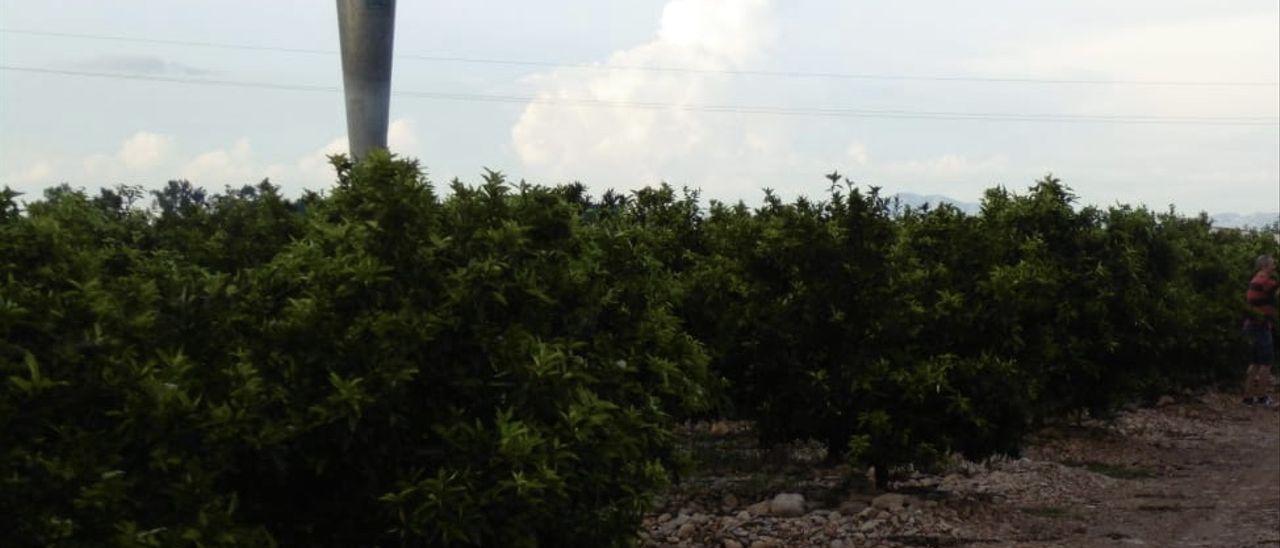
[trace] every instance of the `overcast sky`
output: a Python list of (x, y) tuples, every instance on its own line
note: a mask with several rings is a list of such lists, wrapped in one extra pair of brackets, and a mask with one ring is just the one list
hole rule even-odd
[[(688, 0), (605, 2), (584, 0), (464, 1), (412, 0), (398, 3), (394, 89), (391, 136), (393, 151), (419, 158), (434, 182), (475, 181), (484, 166), (536, 183), (585, 182), (597, 193), (609, 188), (630, 189), (663, 181), (702, 189), (711, 198), (757, 202), (764, 186), (788, 196), (821, 194), (833, 168), (861, 183), (976, 202), (982, 189), (999, 184), (1021, 189), (1050, 170), (1070, 184), (1087, 204), (1140, 203), (1189, 211), (1274, 211), (1280, 208), (1280, 13), (1276, 0), (1115, 0), (851, 1)], [(125, 183), (156, 187), (180, 177), (212, 189), (270, 178), (291, 193), (332, 184), (324, 154), (346, 149), (340, 93), (131, 80), (11, 70), (21, 68), (331, 88), (342, 83), (335, 54), (278, 51), (271, 48), (337, 51), (336, 9), (330, 0), (63, 0), (0, 2), (0, 115), (0, 182), (29, 193), (63, 181), (88, 188)], [(982, 114), (967, 120), (850, 116), (848, 110)], [(262, 46), (269, 49), (234, 49), (72, 37), (65, 34)], [(413, 59), (413, 55), (564, 64), (521, 65)], [(786, 113), (706, 112), (706, 106), (784, 109)], [(989, 114), (1055, 116), (1060, 120), (992, 121)], [(913, 77), (881, 79), (818, 77), (793, 73), (829, 73)], [(540, 101), (480, 102), (476, 97), (496, 95)], [(621, 70), (634, 66), (691, 68), (695, 71)], [(636, 103), (680, 104), (683, 108), (637, 108)], [(791, 76), (732, 74), (736, 71), (789, 72)], [(421, 97), (422, 93), (462, 95), (467, 100)], [(1058, 80), (1053, 82), (997, 82), (1000, 78)], [(615, 106), (584, 106), (583, 99), (615, 102)], [(1119, 117), (1124, 123), (1084, 122)], [(1154, 81), (1197, 85), (1149, 85)]]

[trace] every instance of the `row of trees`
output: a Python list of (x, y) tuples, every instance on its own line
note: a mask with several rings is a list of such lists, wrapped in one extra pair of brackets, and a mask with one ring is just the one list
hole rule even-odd
[(510, 184), (491, 171), (476, 188), (456, 183), (442, 199), (413, 162), (376, 154), (358, 166), (337, 159), (338, 184), (328, 193), (287, 200), (268, 183), (212, 195), (178, 181), (151, 196), (127, 186), (93, 196), (61, 186), (20, 207), (12, 191), (0, 198), (0, 524), (11, 537), (34, 544), (533, 545), (605, 545), (629, 540), (642, 513), (681, 459), (670, 430), (679, 419), (715, 415), (755, 420), (764, 443), (818, 438), (836, 455), (885, 472), (904, 462), (925, 466), (954, 451), (974, 457), (1015, 450), (1029, 428), (1074, 412), (1106, 415), (1125, 402), (1230, 378), (1239, 368), (1240, 293), (1251, 259), (1270, 243), (1247, 234), (1214, 233), (1206, 220), (1129, 208), (1078, 208), (1066, 188), (1050, 177), (1023, 195), (989, 190), (979, 216), (952, 209), (905, 210), (834, 175), (825, 199), (788, 202), (767, 194), (761, 208), (701, 202), (666, 186), (594, 199), (579, 184), (551, 188)]

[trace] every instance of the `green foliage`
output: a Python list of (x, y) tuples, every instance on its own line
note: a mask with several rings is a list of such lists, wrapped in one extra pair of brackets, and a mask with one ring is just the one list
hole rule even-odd
[(674, 462), (669, 416), (702, 408), (706, 358), (669, 309), (675, 283), (648, 251), (650, 234), (620, 221), (581, 225), (579, 208), (550, 189), (508, 185), (494, 172), (477, 189), (455, 184), (451, 198), (441, 201), (413, 163), (376, 156), (359, 165), (339, 162), (339, 182), (329, 198), (312, 199), (305, 211), (266, 185), (210, 197), (176, 182), (157, 195), (153, 211), (128, 207), (117, 191), (97, 201), (62, 187), (3, 224), (0, 365), (6, 385), (0, 390), (0, 502), (9, 536), (34, 543), (368, 545), (372, 544), (601, 545), (626, 540)]
[[(1104, 210), (1075, 207), (1072, 193), (1051, 175), (1020, 196), (999, 188), (987, 192), (980, 215), (969, 216), (952, 207), (896, 210), (873, 190), (864, 194), (832, 173), (833, 188), (823, 202), (801, 199), (785, 204), (768, 192), (760, 209), (714, 203), (705, 217), (666, 223), (694, 236), (683, 236), (685, 256), (672, 263), (684, 283), (682, 314), (691, 332), (707, 345), (714, 370), (728, 381), (726, 413), (757, 421), (763, 443), (813, 438), (825, 442), (831, 454), (874, 465), (881, 473), (899, 463), (926, 465), (953, 451), (973, 457), (1016, 452), (1025, 433), (1040, 423), (1080, 412), (1106, 417), (1129, 400), (1152, 399), (1171, 390), (1229, 380), (1239, 373), (1239, 299), (1253, 254), (1263, 251), (1265, 236), (1213, 232), (1206, 220), (1121, 207)], [(666, 209), (681, 209), (680, 201), (668, 195)]]
[(144, 203), (141, 188), (119, 187), (92, 197), (63, 185), (24, 205), (7, 187), (0, 195), (0, 525), (20, 545), (612, 545), (630, 542), (642, 513), (682, 460), (670, 432), (674, 421), (714, 413), (757, 421), (764, 443), (817, 438), (837, 457), (874, 465), (881, 474), (898, 464), (928, 465), (949, 454), (1015, 453), (1030, 428), (1080, 411), (1103, 417), (1128, 402), (1237, 376), (1242, 291), (1255, 255), (1276, 249), (1270, 236), (1214, 231), (1207, 220), (1126, 207), (1078, 208), (1070, 191), (1050, 176), (1021, 195), (993, 188), (976, 216), (948, 207), (906, 210), (833, 174), (824, 199), (786, 202), (767, 192), (762, 206), (700, 204), (697, 194), (664, 186), (592, 199), (578, 184), (551, 188), (509, 183), (492, 171), (478, 187), (454, 182), (443, 199), (413, 162), (376, 154), (358, 165), (335, 157), (338, 182), (329, 194), (287, 200), (268, 182), (215, 194), (175, 180)]
[(707, 252), (689, 273), (689, 300), (684, 309), (694, 335), (707, 342), (719, 372), (728, 380), (734, 404), (744, 417), (755, 419), (766, 442), (809, 436), (842, 448), (857, 429), (859, 394), (882, 379), (868, 368), (880, 358), (879, 346), (891, 326), (883, 321), (894, 305), (889, 282), (890, 267), (883, 261), (894, 230), (883, 198), (853, 189), (847, 195), (833, 191), (830, 202), (799, 201), (786, 205), (770, 193), (758, 211), (714, 204), (704, 225)]

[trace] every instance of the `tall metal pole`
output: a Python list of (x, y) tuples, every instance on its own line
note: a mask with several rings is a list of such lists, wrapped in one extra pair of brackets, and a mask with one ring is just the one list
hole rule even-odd
[(387, 147), (395, 9), (396, 0), (337, 0), (337, 4), (348, 135), (351, 156), (357, 160), (363, 158), (371, 149)]

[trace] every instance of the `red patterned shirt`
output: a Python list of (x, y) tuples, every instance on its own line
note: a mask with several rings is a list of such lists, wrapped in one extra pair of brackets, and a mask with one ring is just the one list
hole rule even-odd
[(1275, 294), (1278, 282), (1265, 272), (1258, 272), (1251, 280), (1246, 295), (1246, 301), (1253, 311), (1263, 318), (1259, 321), (1264, 321), (1272, 325), (1277, 317), (1277, 305), (1275, 299)]

